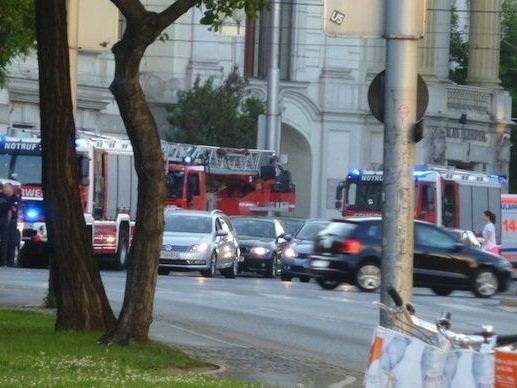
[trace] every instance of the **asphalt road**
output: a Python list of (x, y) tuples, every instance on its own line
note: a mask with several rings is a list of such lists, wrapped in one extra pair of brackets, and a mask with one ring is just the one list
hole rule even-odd
[[(361, 293), (351, 286), (344, 286), (334, 291), (324, 291), (314, 283), (282, 282), (277, 279), (265, 279), (258, 277), (220, 278), (206, 279), (193, 274), (174, 274), (159, 277), (156, 296), (155, 317), (151, 333), (153, 338), (177, 345), (207, 360), (227, 367), (222, 376), (261, 383), (270, 386), (329, 387), (359, 386), (373, 330), (378, 320), (378, 311), (373, 302), (378, 300), (378, 294)], [(500, 334), (517, 332), (517, 308), (501, 306), (501, 300), (516, 298), (508, 295), (501, 295), (489, 300), (476, 298), (468, 292), (456, 292), (448, 297), (438, 297), (423, 289), (416, 289), (414, 300), (418, 315), (425, 319), (434, 320), (444, 310), (451, 311), (454, 331), (477, 332), (482, 324), (492, 324)], [(0, 268), (0, 306), (39, 305), (46, 292), (47, 270)], [(124, 272), (103, 272), (103, 278), (110, 299), (115, 309), (120, 306), (123, 296), (125, 277)]]

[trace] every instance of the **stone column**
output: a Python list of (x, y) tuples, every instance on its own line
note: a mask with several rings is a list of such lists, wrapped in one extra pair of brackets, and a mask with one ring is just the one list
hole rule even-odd
[(500, 81), (499, 76), (500, 47), (501, 33), (501, 13), (503, 0), (470, 0), (470, 7), (469, 48), (469, 53), (467, 83), (471, 85), (492, 88), (499, 88)]
[(427, 78), (432, 78), (436, 77), (435, 66), (436, 36), (437, 38), (436, 30), (437, 32), (436, 25), (437, 17), (436, 19), (437, 0), (427, 0), (427, 8), (426, 31), (424, 37), (419, 44), (419, 74)]

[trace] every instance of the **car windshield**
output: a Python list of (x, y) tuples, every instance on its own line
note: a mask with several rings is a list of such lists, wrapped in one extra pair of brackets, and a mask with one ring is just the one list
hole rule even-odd
[(173, 215), (166, 215), (165, 220), (165, 231), (168, 232), (193, 233), (203, 234), (207, 234), (211, 233), (212, 229), (212, 219), (209, 217), (198, 216), (194, 216), (179, 214)]
[(357, 224), (349, 222), (332, 222), (319, 233), (323, 234), (335, 236), (343, 238), (347, 237), (357, 228)]
[(23, 185), (41, 185), (41, 156), (37, 155), (11, 154), (0, 154), (0, 177), (20, 182)]
[(260, 220), (246, 219), (242, 219), (236, 218), (231, 220), (235, 229), (240, 236), (246, 236), (262, 238), (270, 238), (274, 239), (276, 236), (274, 223), (270, 221)]
[(305, 221), (302, 219), (281, 219), (282, 223), (285, 227), (286, 231), (286, 233), (291, 235), (294, 236), (297, 234), (304, 225)]
[(301, 228), (295, 236), (295, 238), (299, 239), (300, 240), (313, 240), (318, 234), (322, 229), (324, 229), (327, 224), (328, 223), (318, 222), (308, 222)]

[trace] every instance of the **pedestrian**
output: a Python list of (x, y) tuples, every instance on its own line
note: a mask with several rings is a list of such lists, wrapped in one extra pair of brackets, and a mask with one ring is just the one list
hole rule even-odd
[(8, 222), (7, 229), (6, 260), (7, 266), (15, 267), (15, 255), (16, 247), (19, 243), (18, 234), (17, 223), (18, 219), (17, 214), (18, 216), (19, 197), (15, 194), (13, 185), (8, 182), (3, 185), (3, 195), (7, 200), (9, 207)]
[(480, 247), (484, 250), (495, 254), (499, 254), (499, 250), (497, 246), (496, 239), (496, 231), (495, 227), (496, 217), (494, 213), (488, 210), (483, 213), (483, 220), (485, 221), (485, 225), (482, 232), (483, 241)]
[(3, 192), (3, 186), (0, 182), (0, 266), (6, 266), (8, 263), (7, 259), (8, 239), (9, 230), (10, 212), (10, 204)]

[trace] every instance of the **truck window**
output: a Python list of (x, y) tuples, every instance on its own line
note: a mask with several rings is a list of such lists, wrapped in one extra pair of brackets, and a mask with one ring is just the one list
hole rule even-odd
[(199, 174), (195, 173), (191, 173), (188, 177), (188, 189), (189, 195), (194, 196), (199, 196), (200, 194), (200, 183)]
[(348, 185), (346, 196), (346, 207), (351, 210), (362, 211), (381, 211), (382, 207), (382, 182), (378, 182), (374, 183), (370, 182), (353, 182)]
[(166, 176), (166, 184), (168, 196), (170, 198), (180, 199), (183, 198), (183, 186), (185, 173), (182, 171), (173, 171), (168, 173)]
[(99, 151), (95, 151), (94, 156), (95, 161), (94, 164), (94, 182), (93, 205), (93, 217), (96, 219), (103, 217), (104, 203), (104, 192), (105, 188), (104, 167), (104, 160), (103, 153)]
[(435, 193), (434, 186), (431, 184), (424, 184), (422, 187), (422, 210), (427, 211), (431, 211), (435, 209)]
[(457, 227), (457, 215), (456, 192), (456, 186), (454, 182), (445, 182), (444, 189), (443, 197), (442, 214), (443, 226), (452, 228)]

